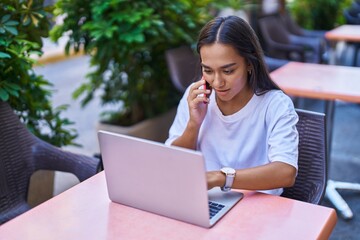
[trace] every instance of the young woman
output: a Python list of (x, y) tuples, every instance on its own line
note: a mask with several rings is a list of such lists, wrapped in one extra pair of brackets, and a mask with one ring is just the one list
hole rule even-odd
[[(215, 18), (204, 26), (200, 33), (197, 45), (197, 50), (200, 56), (203, 78), (189, 86), (179, 104), (176, 117), (170, 131), (166, 144), (178, 146), (201, 151), (204, 157), (207, 170), (208, 189), (218, 186), (227, 191), (233, 188), (239, 189), (258, 190), (272, 194), (281, 195), (283, 187), (288, 187), (294, 184), (297, 171), (298, 147), (298, 134), (296, 128), (298, 118), (291, 99), (283, 93), (270, 78), (263, 59), (263, 53), (256, 35), (248, 23), (236, 16)], [(211, 86), (206, 89), (202, 86), (206, 83)]]

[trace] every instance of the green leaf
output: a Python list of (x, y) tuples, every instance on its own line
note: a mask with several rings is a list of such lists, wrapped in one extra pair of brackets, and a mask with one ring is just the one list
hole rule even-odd
[(17, 29), (13, 27), (9, 27), (5, 25), (4, 28), (9, 32), (14, 35), (18, 35), (18, 33)]
[(70, 105), (68, 104), (64, 104), (57, 106), (55, 109), (55, 110), (60, 112), (61, 111), (67, 110), (68, 109)]
[(15, 21), (6, 21), (8, 22), (4, 23), (4, 25), (9, 26), (15, 26), (19, 24), (19, 22)]
[(21, 90), (20, 86), (17, 84), (6, 82), (4, 82), (4, 86), (6, 86), (6, 87), (17, 91)]
[(9, 44), (11, 42), (0, 38), (0, 46), (5, 46), (6, 48)]
[(29, 16), (27, 15), (23, 18), (22, 23), (24, 26), (28, 26), (31, 22), (31, 20)]
[(133, 39), (135, 42), (139, 42), (140, 43), (145, 41), (145, 38), (143, 34), (137, 34), (135, 35), (134, 35)]
[(9, 95), (4, 89), (0, 88), (0, 99), (3, 101), (7, 101), (9, 99)]
[(88, 85), (86, 84), (82, 84), (81, 86), (74, 91), (72, 95), (73, 99), (78, 99), (80, 95), (81, 95), (88, 89)]
[(3, 58), (10, 58), (12, 57), (8, 54), (3, 52), (0, 52), (0, 59)]
[(1, 19), (2, 24), (3, 23), (9, 20), (11, 16), (10, 14), (8, 14), (4, 15)]
[(10, 88), (5, 88), (8, 93), (9, 94), (16, 97), (19, 97), (19, 92), (14, 90)]

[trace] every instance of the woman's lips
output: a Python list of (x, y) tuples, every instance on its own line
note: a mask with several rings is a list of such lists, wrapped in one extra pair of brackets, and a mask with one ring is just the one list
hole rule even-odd
[(221, 90), (217, 89), (215, 90), (217, 94), (218, 95), (223, 96), (227, 94), (229, 91), (229, 89)]

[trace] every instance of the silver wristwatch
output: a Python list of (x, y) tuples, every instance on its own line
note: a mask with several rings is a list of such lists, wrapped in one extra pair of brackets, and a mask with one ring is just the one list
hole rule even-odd
[(222, 173), (224, 173), (226, 178), (224, 186), (222, 187), (221, 188), (222, 191), (227, 192), (231, 190), (231, 186), (232, 187), (236, 172), (235, 169), (228, 167), (223, 167), (221, 170)]

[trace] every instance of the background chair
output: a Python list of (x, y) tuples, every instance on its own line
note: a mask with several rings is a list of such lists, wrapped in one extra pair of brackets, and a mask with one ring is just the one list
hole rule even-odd
[(345, 18), (347, 24), (352, 24), (359, 25), (360, 23), (360, 3), (354, 1), (351, 6), (345, 9), (344, 8), (343, 14)]
[(48, 170), (54, 170), (72, 173), (81, 181), (85, 180), (98, 172), (100, 162), (99, 159), (76, 154), (64, 151), (48, 143), (41, 140), (32, 134), (21, 122), (8, 103), (0, 101), (0, 224), (1, 224), (21, 214), (30, 209), (27, 201), (28, 189), (31, 175), (37, 170), (41, 169)]
[(355, 9), (351, 8), (350, 8), (343, 10), (343, 14), (345, 18), (347, 24), (358, 25), (360, 24), (360, 10)]
[[(360, 2), (354, 1), (350, 7), (345, 9), (343, 12), (344, 17), (346, 21), (346, 24), (355, 25), (360, 25)], [(348, 48), (353, 50), (353, 56), (351, 64), (353, 66), (358, 66), (358, 57), (360, 50), (360, 43), (354, 42), (347, 42), (347, 46)]]
[(177, 48), (167, 50), (165, 54), (166, 54), (166, 59), (171, 79), (174, 85), (181, 93), (185, 92), (186, 88), (193, 82), (200, 79), (201, 75), (199, 58), (189, 46), (182, 46)]
[(320, 204), (325, 193), (327, 177), (327, 167), (326, 144), (326, 133), (325, 114), (297, 109), (297, 113), (299, 117), (299, 120), (296, 127), (299, 133), (299, 143), (298, 174), (294, 186), (289, 188), (285, 188), (282, 196), (285, 197), (302, 201), (315, 204)]
[(319, 38), (311, 38), (292, 35), (286, 28), (279, 15), (277, 13), (272, 15), (267, 15), (259, 18), (258, 21), (259, 33), (262, 44), (265, 51), (269, 57), (284, 59), (292, 61), (319, 63), (322, 61), (321, 58), (322, 53), (321, 48), (321, 42)]
[(314, 37), (317, 38), (325, 39), (325, 35), (326, 31), (324, 30), (308, 30), (301, 27), (296, 23), (290, 14), (288, 10), (284, 10), (283, 12), (279, 13), (280, 17), (281, 20), (286, 28), (290, 33), (294, 35), (299, 36), (314, 38)]
[(278, 13), (283, 25), (290, 34), (290, 38), (292, 42), (304, 44), (309, 46), (313, 48), (319, 58), (317, 59), (318, 63), (324, 62), (328, 61), (327, 57), (327, 53), (330, 46), (329, 42), (326, 40), (325, 36), (326, 30), (308, 30), (301, 27), (296, 23), (292, 17), (287, 9), (283, 9), (285, 10)]

